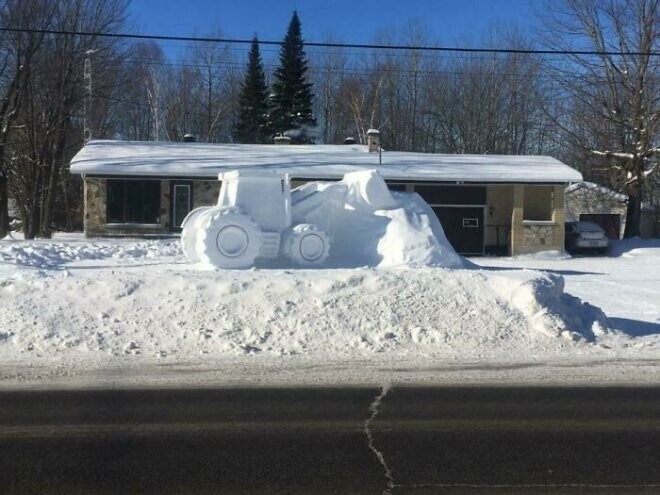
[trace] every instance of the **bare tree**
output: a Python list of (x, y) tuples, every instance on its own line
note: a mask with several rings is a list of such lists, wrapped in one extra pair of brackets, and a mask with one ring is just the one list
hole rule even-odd
[[(546, 24), (548, 31), (543, 40), (551, 47), (565, 50), (580, 48), (597, 52), (596, 56), (572, 55), (565, 64), (548, 64), (549, 71), (558, 85), (557, 122), (572, 145), (590, 153), (600, 167), (607, 170), (609, 185), (627, 194), (629, 199), (624, 237), (639, 236), (642, 200), (648, 183), (658, 172), (658, 141), (660, 126), (660, 59), (658, 52), (660, 45), (660, 0), (561, 0), (547, 3)], [(612, 55), (619, 51), (623, 55)]]
[[(315, 87), (315, 105), (314, 114), (320, 116), (320, 125), (322, 129), (322, 142), (327, 143), (332, 143), (349, 136), (342, 136), (337, 134), (337, 118), (336, 114), (338, 107), (339, 86), (346, 76), (347, 57), (342, 48), (328, 48), (319, 53), (309, 53), (310, 67), (310, 79), (314, 81)], [(326, 36), (324, 41), (329, 43), (338, 42), (331, 36)]]
[(201, 113), (199, 126), (200, 136), (207, 142), (215, 142), (220, 141), (221, 125), (229, 108), (224, 102), (222, 96), (225, 89), (224, 73), (230, 62), (230, 51), (227, 45), (220, 45), (213, 43), (198, 43), (193, 50), (193, 60), (196, 70), (197, 86), (197, 107)]
[(162, 102), (156, 103), (153, 98), (154, 89), (165, 77), (163, 68), (165, 63), (165, 56), (160, 46), (153, 42), (134, 44), (125, 55), (125, 59), (120, 66), (121, 72), (119, 80), (109, 101), (111, 105), (114, 130), (124, 139), (131, 140), (148, 140), (157, 138), (156, 127), (162, 126)]
[[(5, 33), (2, 38), (1, 54), (3, 63), (0, 69), (0, 88), (2, 92), (2, 99), (0, 105), (0, 239), (9, 232), (8, 204), (9, 196), (9, 170), (11, 163), (7, 153), (7, 148), (16, 131), (15, 125), (26, 99), (27, 89), (33, 67), (33, 61), (44, 39), (44, 34), (28, 32), (24, 33)], [(44, 29), (49, 25), (52, 6), (47, 0), (7, 0), (0, 6), (0, 24), (7, 26), (23, 26), (36, 29)]]
[[(30, 71), (23, 84), (23, 103), (16, 113), (17, 128), (4, 150), (8, 165), (6, 169), (9, 189), (20, 213), (25, 238), (46, 237), (51, 236), (53, 205), (61, 201), (70, 215), (68, 164), (70, 158), (82, 144), (82, 134), (77, 127), (83, 99), (81, 66), (87, 52), (93, 49), (102, 65), (111, 65), (117, 61), (113, 56), (113, 43), (97, 36), (57, 35), (43, 35), (31, 58)], [(42, 24), (60, 31), (74, 31), (78, 29), (93, 33), (116, 30), (122, 21), (125, 8), (125, 0), (60, 0), (56, 2), (44, 2), (52, 9), (33, 12), (34, 19), (42, 19)], [(99, 131), (105, 118), (98, 111), (92, 120), (92, 128)], [(97, 87), (104, 93), (103, 70), (98, 70)], [(113, 74), (112, 70), (106, 69), (105, 74)]]

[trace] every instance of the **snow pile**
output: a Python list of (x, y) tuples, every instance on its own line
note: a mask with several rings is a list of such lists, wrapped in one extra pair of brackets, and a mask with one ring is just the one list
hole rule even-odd
[(403, 265), (414, 266), (438, 266), (452, 268), (464, 267), (464, 261), (454, 250), (448, 241), (435, 214), (419, 195), (412, 193), (391, 193), (381, 176), (375, 171), (362, 171), (346, 174), (342, 181), (330, 183), (326, 182), (312, 182), (292, 191), (292, 205), (294, 223), (311, 223), (319, 226), (331, 239), (330, 255), (325, 265), (331, 267), (391, 267)]
[[(267, 357), (306, 356), (321, 364), (349, 359), (376, 359), (384, 354), (417, 363), (437, 359), (522, 359), (542, 354), (556, 355), (576, 348), (589, 349), (608, 325), (602, 312), (563, 292), (563, 277), (526, 270), (514, 271), (454, 270), (428, 267), (389, 269), (198, 271), (188, 266), (170, 241), (131, 242), (84, 243), (20, 243), (2, 247), (2, 253), (14, 253), (12, 260), (4, 256), (3, 269), (23, 263), (40, 269), (22, 267), (20, 276), (0, 279), (0, 358), (3, 362), (40, 363), (78, 361), (97, 367), (119, 356), (142, 362), (153, 360), (178, 363), (204, 355), (215, 361), (249, 355)], [(160, 263), (144, 263), (159, 255)]]
[(473, 380), (514, 375), (519, 379), (591, 381), (632, 380), (657, 381), (660, 344), (660, 246), (657, 240), (630, 240), (617, 244), (621, 256), (562, 258), (556, 255), (474, 259), (483, 266), (468, 270), (424, 267), (293, 270), (280, 269), (199, 271), (185, 261), (175, 241), (86, 240), (57, 238), (53, 241), (0, 241), (0, 385), (30, 377), (87, 376), (91, 377), (146, 376), (186, 381), (195, 369), (209, 377), (210, 383), (240, 382), (247, 373), (266, 383), (277, 372), (281, 383), (293, 381), (337, 383), (335, 377), (358, 384), (380, 372), (403, 382), (425, 374), (435, 381)]
[(22, 242), (4, 243), (0, 245), (0, 262), (10, 264), (40, 268), (55, 268), (70, 262), (85, 260), (96, 260), (108, 258), (124, 259), (128, 260), (141, 258), (154, 259), (164, 256), (175, 256), (181, 254), (179, 243), (175, 241), (114, 242), (89, 242), (72, 243), (34, 241), (30, 242)]
[(610, 256), (620, 256), (628, 258), (638, 257), (655, 256), (660, 255), (660, 239), (644, 239), (638, 237), (633, 238), (611, 241), (609, 251)]
[(491, 284), (507, 303), (521, 311), (527, 317), (532, 329), (539, 332), (545, 332), (551, 335), (559, 335), (577, 341), (584, 339), (594, 341), (597, 335), (603, 335), (608, 329), (608, 320), (600, 309), (564, 292), (564, 279), (560, 275), (548, 273), (534, 277), (534, 272), (522, 272), (526, 278), (522, 284), (511, 283), (511, 278), (497, 277), (491, 279)]

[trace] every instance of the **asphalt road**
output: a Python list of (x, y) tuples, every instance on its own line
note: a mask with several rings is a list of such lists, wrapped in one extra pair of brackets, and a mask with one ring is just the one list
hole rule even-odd
[(329, 389), (256, 389), (0, 392), (0, 494), (39, 494), (238, 493), (242, 494), (517, 493), (660, 493), (660, 388), (481, 388), (473, 387), (417, 388), (396, 386), (386, 391), (373, 388)]

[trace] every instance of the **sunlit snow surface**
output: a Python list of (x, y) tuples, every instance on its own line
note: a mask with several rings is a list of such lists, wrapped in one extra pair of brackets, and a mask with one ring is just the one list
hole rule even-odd
[(473, 258), (480, 268), (460, 270), (430, 267), (365, 268), (325, 270), (202, 270), (185, 262), (177, 241), (86, 240), (74, 235), (58, 235), (51, 241), (2, 240), (0, 249), (0, 386), (47, 384), (80, 385), (194, 383), (208, 385), (231, 384), (283, 384), (403, 382), (623, 382), (657, 382), (660, 376), (660, 241), (622, 241), (614, 246), (612, 257), (571, 257), (551, 253), (515, 258)]

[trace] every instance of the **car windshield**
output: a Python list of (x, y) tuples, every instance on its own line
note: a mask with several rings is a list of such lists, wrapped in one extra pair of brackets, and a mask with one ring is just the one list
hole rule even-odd
[(603, 229), (598, 225), (592, 222), (582, 221), (578, 222), (576, 222), (577, 231), (584, 232), (603, 232)]

